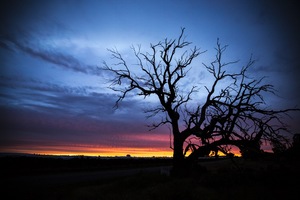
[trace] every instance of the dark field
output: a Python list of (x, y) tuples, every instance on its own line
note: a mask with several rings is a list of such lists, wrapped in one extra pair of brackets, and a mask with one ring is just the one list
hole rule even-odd
[(9, 199), (105, 199), (126, 199), (131, 200), (140, 199), (145, 200), (152, 199), (156, 200), (165, 199), (180, 199), (225, 200), (244, 199), (242, 200), (275, 199), (281, 199), (285, 200), (294, 199), (299, 199), (300, 178), (299, 169), (300, 164), (298, 160), (282, 159), (271, 159), (245, 160), (241, 158), (235, 158), (233, 161), (229, 159), (207, 160), (200, 160), (198, 166), (190, 169), (183, 176), (170, 176), (169, 171), (171, 163), (171, 159), (150, 158), (146, 159), (138, 158), (117, 158), (111, 159), (80, 157), (65, 159), (50, 157), (43, 157), (9, 156), (0, 158), (1, 168), (1, 195)]

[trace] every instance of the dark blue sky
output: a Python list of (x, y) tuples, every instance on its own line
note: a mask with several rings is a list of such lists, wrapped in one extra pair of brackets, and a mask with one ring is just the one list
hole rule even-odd
[[(278, 97), (265, 96), (271, 108), (299, 107), (300, 97), (299, 90), (300, 60), (298, 54), (300, 42), (298, 4), (294, 1), (264, 1), (257, 0), (247, 1), (227, 0), (221, 1), (187, 0), (183, 1), (175, 0), (140, 1), (128, 0), (95, 1), (89, 0), (83, 1), (67, 0), (53, 1), (11, 0), (1, 1), (0, 54), (0, 104), (1, 120), (0, 151), (30, 152), (87, 153), (104, 154), (109, 148), (113, 152), (119, 150), (123, 155), (127, 152), (137, 156), (141, 152), (169, 151), (169, 130), (164, 127), (150, 133), (145, 125), (153, 121), (146, 120), (143, 110), (150, 103), (155, 103), (155, 98), (142, 101), (134, 96), (127, 99), (117, 111), (112, 108), (117, 98), (116, 94), (107, 88), (107, 77), (98, 69), (104, 60), (110, 63), (110, 54), (106, 48), (117, 48), (130, 63), (134, 63), (131, 45), (141, 44), (143, 51), (149, 51), (149, 44), (158, 42), (166, 38), (176, 38), (180, 33), (180, 27), (186, 27), (185, 35), (189, 41), (207, 52), (199, 57), (191, 66), (201, 66), (203, 62), (208, 63), (214, 59), (214, 48), (218, 37), (222, 44), (229, 44), (225, 57), (228, 61), (240, 59), (240, 66), (244, 65), (252, 53), (257, 62), (251, 72), (252, 77), (268, 76), (267, 81), (275, 86)], [(210, 83), (210, 78), (200, 70), (190, 74), (189, 81), (200, 84), (202, 88)], [(300, 133), (299, 114), (292, 114), (294, 118), (288, 120), (292, 130)]]

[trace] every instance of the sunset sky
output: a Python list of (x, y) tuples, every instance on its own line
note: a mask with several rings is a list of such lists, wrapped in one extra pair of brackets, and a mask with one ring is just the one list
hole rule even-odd
[[(35, 0), (1, 0), (0, 11), (0, 73), (0, 152), (15, 152), (49, 154), (63, 154), (112, 156), (130, 154), (134, 156), (171, 156), (169, 127), (162, 127), (149, 132), (146, 125), (152, 123), (154, 119), (146, 119), (145, 108), (157, 102), (155, 98), (143, 100), (133, 96), (128, 97), (116, 111), (113, 107), (118, 95), (108, 88), (108, 76), (99, 69), (104, 61), (112, 63), (111, 56), (107, 49), (117, 48), (131, 65), (135, 63), (130, 46), (140, 44), (143, 52), (150, 51), (149, 46), (167, 38), (174, 39), (179, 36), (181, 27), (185, 27), (186, 39), (207, 52), (196, 59), (192, 66), (202, 66), (202, 62), (209, 63), (214, 59), (216, 42), (219, 37), (221, 43), (230, 45), (224, 57), (229, 61), (240, 59), (240, 66), (244, 65), (252, 54), (257, 62), (250, 72), (253, 77), (267, 76), (267, 81), (275, 86), (278, 96), (266, 96), (266, 100), (273, 109), (300, 107), (300, 89), (298, 80), (300, 76), (300, 59), (298, 54), (300, 41), (299, 7), (296, 1), (254, 0), (245, 1), (235, 0), (126, 0)], [(206, 96), (204, 86), (209, 84), (210, 76), (200, 71), (190, 75), (191, 82), (199, 84), (203, 95)], [(292, 113), (287, 122), (293, 132), (300, 133), (300, 113)]]

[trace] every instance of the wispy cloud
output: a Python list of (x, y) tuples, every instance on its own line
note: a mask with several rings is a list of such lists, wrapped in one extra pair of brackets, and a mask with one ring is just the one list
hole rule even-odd
[(77, 72), (80, 72), (85, 74), (96, 75), (100, 75), (101, 73), (100, 69), (95, 65), (95, 66), (85, 64), (81, 61), (75, 58), (73, 55), (62, 52), (57, 49), (50, 47), (46, 48), (39, 47), (41, 46), (36, 46), (32, 44), (21, 42), (13, 38), (2, 38), (0, 41), (0, 46), (7, 49), (12, 50), (13, 48), (14, 47), (19, 50), (33, 57), (56, 65), (57, 66), (70, 70)]
[[(149, 133), (143, 123), (143, 120), (127, 121), (123, 121), (117, 118), (111, 120), (90, 118), (91, 117), (76, 115), (69, 116), (67, 115), (59, 114), (54, 110), (48, 110), (48, 112), (40, 112), (40, 108), (32, 109), (20, 106), (16, 108), (10, 107), (0, 106), (0, 111), (2, 114), (0, 117), (0, 121), (3, 125), (2, 128), (3, 134), (1, 134), (0, 149), (3, 148), (13, 146), (17, 148), (28, 148), (35, 146), (39, 148), (51, 145), (58, 148), (63, 147), (67, 148), (70, 145), (87, 145), (92, 149), (113, 150), (114, 148), (127, 147), (135, 148), (152, 147), (168, 147), (168, 142), (169, 136), (163, 128)], [(130, 119), (135, 116), (130, 115)], [(137, 133), (140, 137), (136, 137)]]
[(51, 83), (43, 82), (36, 80), (13, 77), (1, 77), (0, 78), (0, 90), (1, 88), (0, 104), (7, 106), (25, 107), (32, 110), (37, 110), (40, 112), (63, 115), (77, 116), (100, 119), (107, 121), (109, 120), (126, 121), (130, 119), (124, 115), (129, 113), (121, 111), (126, 110), (130, 112), (131, 119), (136, 117), (138, 120), (143, 115), (141, 106), (143, 105), (137, 101), (139, 100), (129, 99), (117, 110), (113, 109), (117, 96), (113, 93), (105, 93), (100, 87), (88, 86), (83, 86), (75, 87), (59, 85)]

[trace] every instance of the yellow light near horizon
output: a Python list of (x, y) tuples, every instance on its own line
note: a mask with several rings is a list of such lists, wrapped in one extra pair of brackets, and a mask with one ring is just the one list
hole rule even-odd
[(172, 150), (151, 149), (143, 148), (124, 148), (104, 149), (100, 149), (94, 148), (96, 149), (86, 148), (87, 149), (82, 148), (78, 149), (66, 148), (64, 149), (60, 148), (59, 150), (53, 149), (36, 149), (32, 148), (34, 149), (12, 149), (8, 150), (7, 152), (18, 153), (39, 154), (37, 155), (51, 155), (72, 156), (76, 156), (80, 155), (85, 156), (95, 156), (106, 157), (125, 156), (129, 155), (133, 157), (170, 157), (173, 155)]
[[(66, 148), (64, 149), (60, 148), (59, 150), (55, 149), (50, 149), (44, 148), (46, 149), (25, 149), (21, 150), (17, 149), (11, 150), (8, 152), (17, 153), (27, 153), (29, 154), (48, 155), (73, 156), (89, 156), (112, 157), (121, 157), (129, 155), (132, 157), (171, 157), (173, 156), (173, 152), (170, 148), (170, 150), (166, 149), (160, 149), (138, 148), (118, 148), (110, 149), (106, 148), (106, 149), (101, 148), (101, 149), (82, 148), (78, 149)], [(240, 152), (236, 149), (235, 148), (232, 152), (236, 156), (241, 156)], [(220, 156), (225, 156), (222, 152), (218, 152), (219, 157)]]
[[(97, 145), (99, 146), (76, 144), (73, 145), (60, 145), (56, 146), (56, 145), (43, 146), (33, 145), (13, 147), (1, 150), (2, 152), (15, 153), (24, 153), (46, 155), (68, 155), (72, 156), (76, 155), (91, 156), (110, 157), (121, 156), (125, 156), (129, 155), (133, 157), (173, 157), (173, 150), (167, 147), (162, 147), (164, 148), (158, 147), (154, 148), (148, 147), (140, 147), (136, 148), (128, 147), (113, 147), (103, 146)], [(239, 149), (236, 147), (232, 147), (230, 151), (236, 156), (241, 156)], [(225, 156), (219, 150), (218, 155), (221, 156)], [(187, 155), (188, 156), (190, 152), (188, 152)]]

